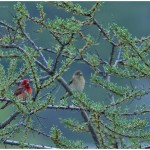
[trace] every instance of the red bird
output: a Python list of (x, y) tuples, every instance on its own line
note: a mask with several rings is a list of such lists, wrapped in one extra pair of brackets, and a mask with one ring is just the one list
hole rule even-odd
[(23, 100), (26, 100), (27, 96), (27, 94), (32, 94), (32, 89), (29, 83), (29, 80), (28, 79), (24, 79), (20, 84), (18, 88), (14, 91), (15, 96), (23, 97)]
[[(24, 101), (27, 99), (28, 95), (28, 94), (32, 94), (32, 89), (29, 83), (29, 80), (27, 79), (23, 79), (23, 80), (20, 84), (18, 88), (14, 91), (14, 95), (21, 98), (22, 96), (23, 100)], [(9, 104), (11, 103), (9, 102), (8, 102), (3, 106), (0, 108), (3, 109)]]

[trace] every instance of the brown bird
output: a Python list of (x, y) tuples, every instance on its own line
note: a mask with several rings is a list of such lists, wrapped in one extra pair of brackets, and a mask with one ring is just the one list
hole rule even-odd
[[(70, 84), (68, 84), (72, 91), (82, 92), (85, 86), (85, 80), (83, 76), (83, 73), (79, 70), (78, 70), (75, 72), (74, 73), (70, 82), (68, 83)], [(70, 96), (71, 96), (68, 92), (65, 94), (66, 95), (62, 97), (61, 100)]]

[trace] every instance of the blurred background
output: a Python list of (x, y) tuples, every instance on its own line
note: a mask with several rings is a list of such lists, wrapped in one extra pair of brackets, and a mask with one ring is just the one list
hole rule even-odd
[[(137, 37), (139, 38), (143, 36), (150, 36), (150, 2), (105, 2), (97, 13), (95, 18), (101, 23), (104, 28), (108, 26), (109, 24), (116, 23), (120, 26), (124, 26), (131, 33), (133, 37)], [(93, 141), (90, 135), (83, 133), (73, 133), (68, 129), (63, 126), (60, 122), (60, 118), (75, 118), (82, 121), (82, 117), (81, 117), (79, 112), (75, 111), (52, 110), (48, 109), (37, 114), (48, 119), (41, 119), (42, 124), (47, 128), (40, 127), (45, 133), (49, 133), (50, 129), (53, 125), (57, 125), (63, 133), (63, 135), (71, 140), (81, 140), (85, 141), (85, 146), (90, 146), (88, 147), (93, 148)], [(73, 63), (70, 68), (63, 76), (66, 81), (70, 80), (72, 75), (75, 70), (80, 69), (84, 74), (85, 78), (87, 82), (86, 87), (84, 91), (91, 100), (109, 103), (111, 102), (108, 99), (108, 93), (101, 88), (93, 87), (89, 84), (90, 80), (90, 76), (93, 71), (87, 65), (77, 62), (79, 63)], [(34, 31), (38, 29), (37, 25), (31, 23), (27, 23), (27, 31), (33, 39), (37, 44), (38, 46), (52, 48), (54, 45), (53, 40), (49, 39), (47, 32), (43, 32), (39, 37)], [(73, 14), (66, 12), (62, 9), (58, 9), (53, 5), (42, 2), (46, 14), (46, 18), (52, 19), (52, 21), (56, 17), (67, 18), (71, 18)], [(16, 2), (0, 2), (0, 20), (5, 20), (11, 24), (12, 22), (12, 17), (15, 13), (13, 7)], [(100, 40), (96, 42), (100, 42), (99, 46), (91, 48), (91, 54), (94, 48), (96, 49), (102, 58), (107, 61), (109, 59), (109, 55), (111, 51), (110, 45), (106, 42), (101, 42), (101, 38)], [(32, 143), (50, 146), (54, 146), (53, 145), (50, 140), (42, 136), (38, 136), (33, 134), (31, 134), (28, 140)], [(36, 8), (36, 2), (24, 2), (31, 16), (40, 16)], [(150, 105), (149, 99), (150, 97), (148, 95), (143, 97), (141, 101), (135, 100), (130, 105), (131, 110), (137, 103), (137, 105), (145, 103), (146, 105)], [(132, 84), (139, 87), (143, 85), (147, 88), (149, 87), (149, 79), (144, 79), (140, 80), (132, 80)], [(8, 117), (10, 113), (15, 108), (5, 110), (1, 110), (0, 121), (1, 122)], [(112, 81), (117, 83), (120, 85), (130, 85), (130, 81), (125, 79), (120, 79), (113, 77)], [(84, 32), (89, 33), (99, 39), (99, 36), (96, 28), (87, 28)], [(95, 3), (93, 2), (79, 2), (82, 6), (88, 9)], [(56, 96), (59, 99), (66, 92), (60, 85), (58, 92)], [(16, 135), (14, 139), (18, 140), (24, 135), (22, 133)], [(41, 126), (34, 117), (35, 125), (37, 128)], [(4, 146), (0, 144), (0, 148), (4, 148)], [(77, 48), (79, 45), (83, 43), (78, 42)], [(48, 54), (47, 58), (49, 57), (54, 58)], [(1, 63), (8, 63), (3, 60)], [(0, 29), (0, 37), (2, 33)], [(7, 146), (7, 148), (11, 148), (11, 146)]]

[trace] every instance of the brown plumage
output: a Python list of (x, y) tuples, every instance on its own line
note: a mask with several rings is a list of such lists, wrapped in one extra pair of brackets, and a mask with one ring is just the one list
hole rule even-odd
[[(85, 80), (83, 76), (83, 74), (80, 70), (76, 70), (78, 71), (75, 71), (70, 82), (68, 83), (70, 84), (68, 84), (72, 91), (82, 92), (85, 86)], [(68, 92), (65, 94), (66, 95), (61, 98), (61, 99), (68, 98), (66, 97), (71, 96)]]

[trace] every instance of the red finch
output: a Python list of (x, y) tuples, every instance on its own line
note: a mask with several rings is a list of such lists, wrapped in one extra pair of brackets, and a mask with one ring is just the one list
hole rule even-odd
[[(14, 95), (18, 97), (22, 97), (23, 99), (24, 102), (27, 98), (28, 96), (28, 94), (32, 94), (32, 89), (29, 83), (29, 80), (27, 79), (23, 79), (23, 80), (20, 84), (18, 88), (14, 91)], [(2, 105), (1, 109), (4, 109), (7, 105), (11, 103), (12, 102), (8, 102), (3, 106)]]
[[(70, 84), (68, 84), (72, 91), (82, 92), (85, 86), (85, 80), (83, 76), (83, 73), (79, 70), (78, 70), (75, 72), (74, 73), (70, 82), (68, 83)], [(67, 91), (66, 95), (61, 98), (61, 100), (68, 97), (69, 96), (71, 96)]]
[(27, 94), (32, 94), (32, 89), (29, 83), (29, 80), (27, 79), (23, 79), (23, 80), (20, 84), (18, 88), (14, 91), (15, 96), (23, 97), (23, 100), (26, 100), (27, 96)]

